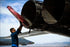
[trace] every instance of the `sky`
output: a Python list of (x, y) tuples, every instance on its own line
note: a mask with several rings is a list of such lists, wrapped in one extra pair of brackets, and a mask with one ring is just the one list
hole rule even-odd
[[(10, 36), (9, 35), (11, 34), (9, 29), (13, 27), (16, 29), (18, 28), (20, 24), (19, 23), (17, 19), (11, 14), (13, 13), (9, 13), (11, 12), (7, 9), (7, 6), (10, 6), (17, 12), (21, 15), (21, 11), (23, 6), (28, 0), (19, 0), (21, 1), (17, 0), (0, 0), (0, 37)], [(55, 43), (59, 42), (63, 43), (64, 42), (69, 42), (70, 44), (70, 38), (68, 37), (56, 34), (54, 34), (50, 33), (50, 34), (41, 35), (29, 37), (23, 37), (34, 42), (37, 44), (48, 43)], [(21, 32), (23, 33), (29, 30), (30, 29), (26, 29), (25, 27), (23, 27)], [(40, 0), (42, 1), (44, 0)]]

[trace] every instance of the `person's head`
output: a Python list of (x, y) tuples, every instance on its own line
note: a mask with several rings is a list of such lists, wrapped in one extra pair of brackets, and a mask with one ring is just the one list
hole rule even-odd
[(11, 28), (10, 31), (12, 33), (14, 33), (16, 30), (13, 28)]

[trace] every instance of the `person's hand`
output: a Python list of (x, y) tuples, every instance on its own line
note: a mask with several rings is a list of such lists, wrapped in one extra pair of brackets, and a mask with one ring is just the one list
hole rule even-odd
[(20, 26), (23, 26), (22, 22), (20, 20)]

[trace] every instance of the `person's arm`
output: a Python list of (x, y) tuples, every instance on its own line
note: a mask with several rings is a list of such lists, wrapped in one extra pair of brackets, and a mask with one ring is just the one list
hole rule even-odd
[(19, 29), (18, 27), (18, 29), (20, 33), (23, 26), (21, 22), (20, 23)]
[(22, 27), (21, 24), (17, 30), (19, 30), (20, 33), (22, 28)]
[(23, 26), (21, 22), (20, 21), (20, 25), (17, 30), (14, 34), (19, 35), (17, 34), (21, 33), (22, 28)]

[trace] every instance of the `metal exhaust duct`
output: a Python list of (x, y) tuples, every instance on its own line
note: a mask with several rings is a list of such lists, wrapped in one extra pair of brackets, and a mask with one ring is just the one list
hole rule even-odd
[(38, 4), (32, 1), (29, 1), (25, 3), (23, 7), (21, 12), (21, 16), (23, 16), (31, 25), (32, 27), (33, 24), (37, 26), (39, 23), (39, 25), (43, 23), (44, 23), (44, 21), (42, 17), (41, 18), (41, 13), (40, 12), (42, 11), (40, 11), (42, 8), (43, 7)]

